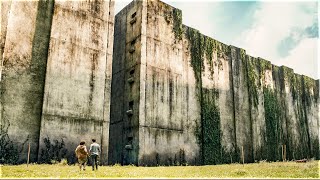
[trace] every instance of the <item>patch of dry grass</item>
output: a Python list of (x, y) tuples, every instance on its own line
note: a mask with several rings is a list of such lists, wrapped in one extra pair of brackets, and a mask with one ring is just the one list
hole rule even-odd
[(307, 163), (285, 162), (277, 162), (269, 163), (265, 162), (241, 165), (241, 164), (216, 165), (200, 166), (172, 166), (166, 167), (162, 166), (158, 167), (147, 167), (125, 166), (100, 166), (98, 171), (92, 171), (90, 166), (88, 166), (86, 171), (81, 171), (80, 173), (78, 166), (71, 166), (58, 164), (54, 165), (33, 164), (28, 167), (24, 164), (24, 165), (11, 166), (7, 165), (1, 166), (1, 178), (320, 178), (319, 172), (320, 164), (319, 166), (320, 161), (312, 161)]

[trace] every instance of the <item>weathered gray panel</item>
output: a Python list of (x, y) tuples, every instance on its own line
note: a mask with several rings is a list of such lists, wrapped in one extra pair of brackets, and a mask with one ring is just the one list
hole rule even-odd
[(183, 136), (183, 132), (174, 130), (157, 128), (147, 127), (141, 127), (140, 129), (141, 133), (140, 136), (141, 141), (140, 148), (141, 148), (140, 152), (142, 157), (139, 161), (139, 165), (176, 165), (185, 163), (185, 156)]
[(110, 151), (109, 156), (111, 156), (109, 162), (111, 164), (117, 163), (126, 164), (138, 164), (139, 136), (139, 119), (140, 71), (141, 49), (141, 6), (137, 6), (142, 2), (134, 1), (125, 8), (116, 16), (115, 27), (117, 29), (114, 40), (115, 44), (114, 47), (113, 70), (111, 106), (110, 145)]
[(234, 102), (236, 129), (236, 133), (237, 151), (240, 156), (243, 146), (244, 155), (245, 159), (243, 160), (246, 162), (253, 162), (252, 129), (250, 110), (248, 84), (246, 65), (247, 57), (244, 50), (239, 48), (231, 47), (231, 54), (233, 79)]
[[(75, 128), (71, 128), (68, 133), (69, 137), (64, 139), (68, 151), (72, 152), (78, 143), (85, 137), (87, 143), (90, 143), (90, 136), (97, 139), (102, 146), (101, 162), (106, 164), (108, 152), (109, 126), (109, 106), (110, 106), (112, 54), (113, 28), (113, 2), (109, 1), (56, 1), (55, 3), (51, 34), (50, 45), (47, 68), (42, 120), (41, 125), (40, 145), (39, 150), (44, 148), (44, 138), (48, 137), (53, 141), (59, 139), (59, 134), (64, 134), (64, 131), (55, 123), (50, 123), (53, 119), (67, 127), (73, 127), (72, 122), (77, 121), (80, 126), (85, 126), (87, 121), (97, 122), (93, 129), (88, 127), (86, 131), (80, 132)], [(72, 153), (69, 153), (67, 159), (71, 159)], [(71, 146), (74, 142), (75, 146)]]
[(2, 115), (1, 120), (4, 124), (5, 128), (9, 126), (8, 133), (10, 139), (14, 142), (18, 149), (20, 157), (20, 162), (26, 162), (27, 154), (27, 146), (29, 142), (31, 146), (31, 153), (30, 160), (34, 163), (37, 159), (38, 147), (40, 124), (42, 103), (43, 101), (43, 92), (45, 73), (52, 17), (53, 1), (41, 2), (29, 1), (31, 2), (13, 1), (11, 5), (7, 23), (7, 29), (3, 57), (3, 67), (1, 83), (1, 101), (2, 105), (1, 112)]

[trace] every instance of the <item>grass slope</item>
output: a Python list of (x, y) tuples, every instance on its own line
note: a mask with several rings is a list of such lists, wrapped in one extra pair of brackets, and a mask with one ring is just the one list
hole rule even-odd
[(52, 165), (40, 165), (34, 164), (27, 167), (26, 164), (14, 166), (4, 165), (5, 166), (0, 166), (1, 174), (0, 178), (320, 178), (319, 171), (320, 165), (320, 161), (313, 161), (305, 163), (287, 162), (259, 163), (247, 164), (243, 165), (239, 164), (219, 165), (201, 166), (193, 166), (147, 167), (123, 166), (100, 166), (99, 171), (92, 171), (91, 167), (87, 167), (87, 170), (80, 172), (78, 166), (58, 165), (60, 164)]

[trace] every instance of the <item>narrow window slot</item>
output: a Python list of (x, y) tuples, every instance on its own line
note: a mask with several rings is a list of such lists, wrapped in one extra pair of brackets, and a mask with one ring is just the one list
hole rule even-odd
[(134, 18), (136, 16), (136, 12), (134, 12), (131, 16), (131, 18)]

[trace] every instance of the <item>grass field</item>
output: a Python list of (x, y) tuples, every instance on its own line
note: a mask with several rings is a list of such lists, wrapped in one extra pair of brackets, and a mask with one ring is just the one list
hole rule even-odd
[(199, 166), (174, 166), (166, 167), (162, 166), (156, 167), (117, 166), (100, 166), (98, 171), (92, 171), (91, 167), (87, 167), (86, 171), (81, 171), (80, 173), (78, 166), (70, 165), (72, 166), (59, 164), (51, 165), (42, 165), (32, 164), (27, 167), (26, 164), (14, 166), (5, 165), (1, 166), (1, 178), (320, 178), (319, 171), (320, 165), (320, 161), (312, 161), (307, 163), (285, 162), (262, 163), (244, 164), (246, 165), (238, 164), (221, 165)]

